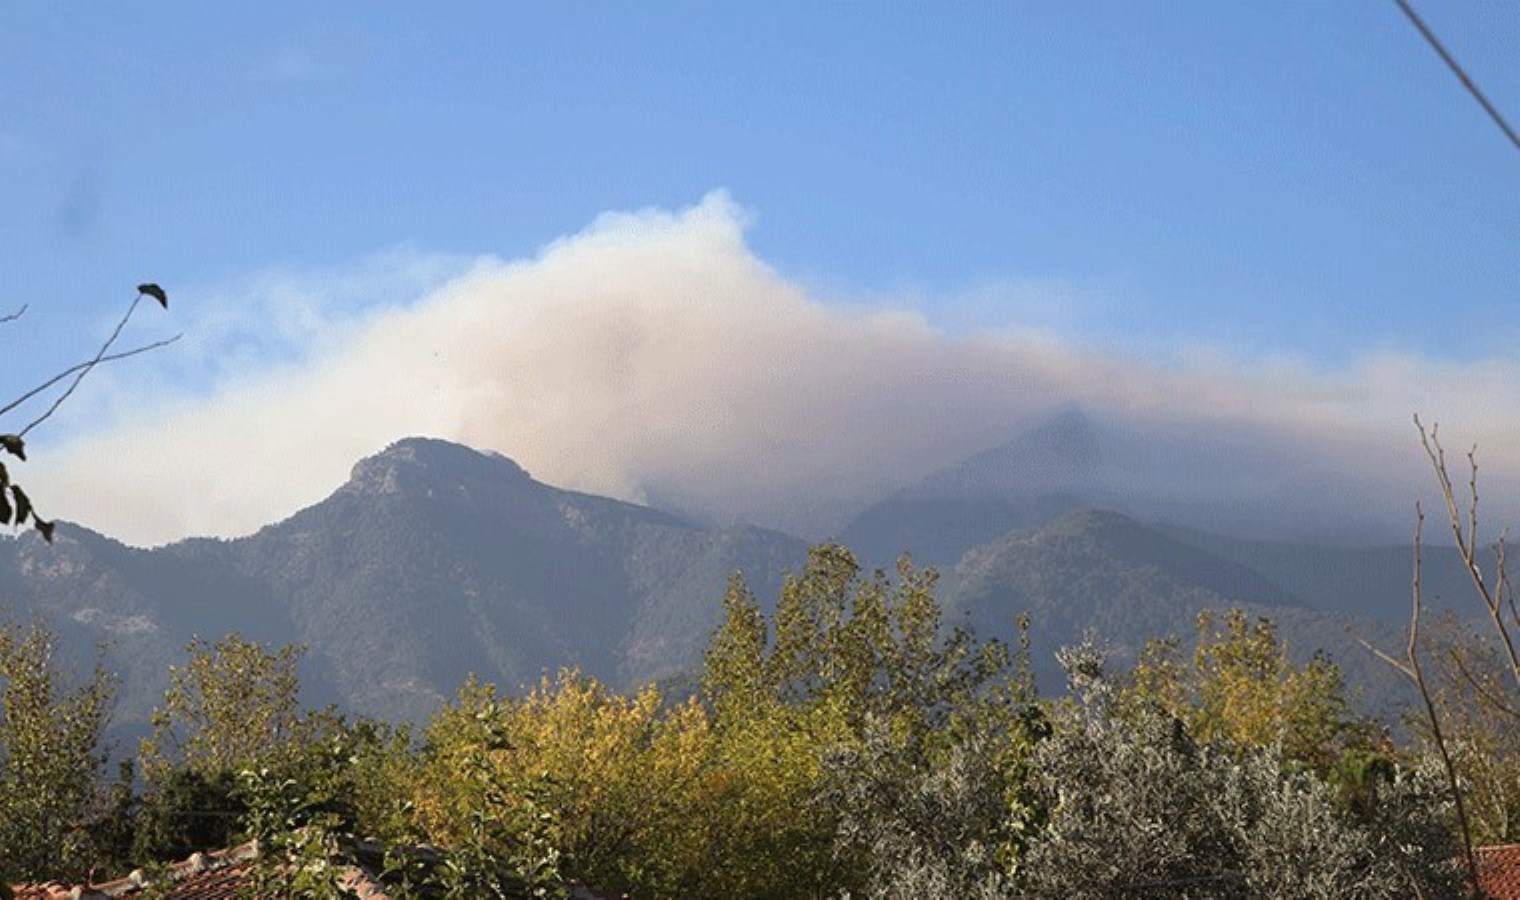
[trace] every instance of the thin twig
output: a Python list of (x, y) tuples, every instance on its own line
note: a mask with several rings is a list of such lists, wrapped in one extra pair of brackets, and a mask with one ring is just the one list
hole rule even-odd
[(1381, 660), (1399, 672), (1412, 680), (1416, 677), (1406, 664), (1386, 653), (1370, 641), (1348, 628), (1348, 633), (1362, 646)]
[(4, 323), (14, 321), (22, 317), (29, 307), (29, 304), (24, 304), (18, 309), (12, 313), (0, 315), (0, 323)]
[(1455, 665), (1458, 672), (1480, 697), (1488, 703), (1495, 709), (1512, 717), (1520, 718), (1520, 711), (1510, 706), (1503, 698), (1491, 693), (1467, 667), (1459, 652), (1453, 648), (1448, 648), (1448, 653)]
[(1407, 647), (1408, 669), (1425, 705), (1434, 740), (1441, 756), (1455, 803), (1471, 885), (1475, 896), (1481, 890), (1478, 867), (1472, 841), (1470, 825), (1458, 775), (1440, 725), (1440, 719), (1421, 667), (1417, 650), (1419, 627), (1422, 610), (1421, 558), (1424, 511), (1417, 503), (1414, 541), (1412, 586), (1412, 607)]
[(137, 347), (129, 350), (107, 355), (96, 360), (79, 363), (64, 370), (45, 382), (37, 386), (0, 408), (0, 415), (3, 415), (72, 374), (95, 364), (106, 363), (134, 356), (172, 344), (182, 338), (184, 334), (178, 334), (173, 337)]
[(1507, 605), (1512, 621), (1516, 628), (1520, 628), (1520, 609), (1517, 609), (1513, 585), (1507, 574), (1507, 543), (1508, 533), (1507, 529), (1501, 535), (1495, 549), (1499, 574), (1499, 580), (1497, 591), (1500, 597)]
[(1476, 460), (1476, 445), (1472, 445), (1467, 454), (1469, 465), (1469, 493), (1470, 497), (1468, 525), (1468, 536), (1470, 544), (1474, 547), (1479, 546), (1478, 523), (1478, 507), (1479, 499), (1477, 485), (1478, 466)]
[[(1421, 438), (1422, 444), (1433, 466), (1441, 493), (1448, 512), (1449, 523), (1460, 555), (1476, 590), (1488, 613), (1507, 655), (1516, 685), (1520, 688), (1520, 652), (1511, 634), (1500, 599), (1489, 587), (1476, 556), (1475, 544), (1476, 496), (1476, 466), (1474, 453), (1469, 455), (1471, 475), (1470, 486), (1472, 497), (1468, 518), (1469, 526), (1464, 528), (1462, 516), (1458, 509), (1455, 493), (1445, 463), (1444, 450), (1438, 438), (1438, 426), (1433, 425), (1428, 434), (1416, 415), (1414, 421)], [(1512, 597), (1510, 601), (1512, 616), (1514, 607)]]
[(103, 358), (119, 336), (145, 295), (139, 291), (126, 312), (92, 360), (79, 369), (73, 381), (65, 391), (51, 404), (47, 410), (23, 428), (18, 434), (23, 437), (31, 430), (52, 416), (62, 404), (77, 388), (83, 380)]

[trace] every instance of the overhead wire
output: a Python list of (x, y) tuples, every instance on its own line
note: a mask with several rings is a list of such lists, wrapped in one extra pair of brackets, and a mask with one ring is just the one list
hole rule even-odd
[(1505, 133), (1516, 148), (1520, 150), (1520, 136), (1468, 75), (1454, 56), (1450, 53), (1406, 0), (1393, 0), (1431, 46), (1440, 56), (1469, 92), (1479, 103), (1498, 127)]

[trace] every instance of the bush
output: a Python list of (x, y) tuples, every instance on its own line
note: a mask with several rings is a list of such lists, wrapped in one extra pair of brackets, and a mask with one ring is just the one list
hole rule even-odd
[(1103, 673), (1102, 653), (1089, 644), (1065, 652), (1062, 662), (1072, 678), (1075, 700), (1061, 708), (1053, 736), (1035, 750), (1033, 791), (1048, 813), (1048, 824), (1019, 862), (1019, 887), (1035, 896), (1174, 896), (1335, 898), (1425, 896), (1450, 896), (1461, 892), (1451, 863), (1459, 850), (1441, 823), (1439, 789), (1424, 770), (1403, 771), (1376, 792), (1372, 821), (1359, 821), (1338, 802), (1331, 786), (1285, 755), (1281, 746), (1252, 747), (1226, 746), (1195, 740), (1182, 720), (1153, 705), (1120, 710), (1115, 690)]

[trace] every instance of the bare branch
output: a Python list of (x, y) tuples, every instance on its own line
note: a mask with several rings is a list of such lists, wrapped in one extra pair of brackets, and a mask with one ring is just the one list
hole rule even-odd
[(1507, 607), (1511, 620), (1511, 624), (1520, 630), (1520, 609), (1517, 609), (1513, 584), (1507, 574), (1507, 559), (1508, 529), (1502, 534), (1495, 548), (1496, 558), (1496, 564), (1499, 570), (1497, 589), (1499, 597)]
[(1477, 695), (1497, 710), (1512, 717), (1520, 718), (1520, 711), (1511, 706), (1501, 697), (1495, 694), (1485, 687), (1477, 677), (1469, 670), (1460, 653), (1453, 649), (1448, 649), (1448, 654), (1462, 678), (1471, 686)]
[[(37, 426), (49, 419), (76, 390), (94, 368), (104, 362), (130, 357), (171, 344), (180, 339), (181, 335), (116, 353), (110, 352), (145, 295), (151, 297), (167, 308), (167, 295), (156, 283), (145, 283), (138, 286), (136, 295), (108, 337), (88, 361), (70, 367), (0, 407), (1, 417), (71, 376), (72, 380), (43, 413), (31, 421), (17, 433), (4, 435), (5, 450), (25, 460), (24, 446), (21, 439)], [(14, 506), (7, 504), (4, 511), (6, 524), (23, 525), (29, 520), (45, 541), (52, 543), (55, 523), (40, 516), (35, 506), (16, 483), (8, 485), (15, 501)], [(25, 303), (16, 312), (0, 316), (0, 323), (14, 321), (25, 313), (28, 307)]]
[(1469, 546), (1466, 534), (1462, 526), (1463, 518), (1458, 510), (1454, 490), (1446, 464), (1444, 450), (1438, 438), (1438, 425), (1433, 425), (1428, 434), (1417, 414), (1413, 420), (1419, 432), (1422, 444), (1435, 472), (1442, 498), (1446, 506), (1450, 523), (1458, 549), (1463, 559), (1471, 569), (1473, 562), (1473, 554)]
[(3, 415), (73, 374), (94, 364), (97, 365), (131, 357), (167, 346), (181, 339), (184, 334), (178, 334), (173, 337), (137, 347), (129, 350), (107, 355), (96, 360), (79, 363), (64, 370), (42, 384), (38, 385), (4, 406), (0, 408), (0, 415)]
[(1362, 646), (1381, 660), (1399, 672), (1412, 680), (1414, 679), (1414, 673), (1402, 662), (1388, 654), (1354, 631), (1348, 630), (1352, 637)]
[(1424, 703), (1433, 738), (1439, 751), (1455, 803), (1471, 885), (1475, 894), (1481, 891), (1478, 866), (1474, 850), (1469, 819), (1457, 771), (1441, 728), (1440, 718), (1421, 667), (1417, 648), (1422, 609), (1421, 558), (1424, 515), (1422, 507), (1417, 503), (1413, 551), (1412, 604), (1407, 653), (1408, 666), (1406, 673), (1413, 681)]
[(1411, 671), (1419, 678), (1419, 668), (1417, 654), (1418, 631), (1422, 613), (1422, 543), (1423, 525), (1425, 517), (1422, 505), (1416, 502), (1416, 524), (1413, 542), (1412, 607), (1408, 641), (1406, 650)]
[[(1509, 659), (1512, 674), (1517, 686), (1520, 687), (1520, 654), (1505, 617), (1500, 594), (1490, 589), (1476, 556), (1476, 519), (1477, 501), (1475, 452), (1469, 452), (1470, 475), (1469, 486), (1471, 499), (1465, 525), (1446, 466), (1444, 452), (1439, 440), (1437, 426), (1433, 425), (1428, 434), (1416, 415), (1414, 421), (1420, 435), (1422, 444), (1433, 467), (1448, 514), (1449, 523), (1460, 555), (1478, 595), (1486, 609)], [(1501, 573), (1497, 578), (1507, 580), (1501, 559)], [(1511, 616), (1515, 616), (1512, 596), (1509, 600)]]
[(1516, 604), (1514, 586), (1507, 573), (1508, 530), (1506, 527), (1495, 547), (1496, 564), (1498, 571), (1496, 582), (1496, 593), (1499, 601), (1509, 613), (1510, 625), (1520, 630), (1520, 611)]
[(1470, 497), (1468, 527), (1469, 540), (1472, 546), (1478, 546), (1478, 501), (1477, 481), (1478, 467), (1476, 461), (1476, 444), (1468, 450), (1467, 456), (1469, 463), (1469, 493)]
[(52, 416), (67, 398), (72, 394), (87, 375), (103, 360), (110, 348), (118, 338), (145, 295), (140, 290), (126, 312), (97, 352), (94, 358), (78, 369), (74, 379), (66, 390), (39, 416), (24, 427), (18, 434), (23, 437), (31, 430)]

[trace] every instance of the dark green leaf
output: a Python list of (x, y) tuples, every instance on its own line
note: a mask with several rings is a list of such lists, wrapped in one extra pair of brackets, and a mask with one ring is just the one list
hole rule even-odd
[(144, 294), (154, 298), (166, 309), (168, 304), (166, 292), (160, 286), (155, 283), (146, 283), (138, 285), (139, 294)]
[(12, 523), (13, 509), (3, 490), (0, 490), (0, 524), (4, 524), (8, 525)]
[(15, 524), (23, 524), (32, 514), (32, 504), (19, 485), (12, 484), (10, 488), (15, 504)]
[(26, 460), (24, 449), (24, 441), (19, 435), (9, 434), (0, 434), (0, 448), (23, 460)]
[(47, 543), (52, 543), (55, 525), (54, 522), (36, 519), (34, 515), (34, 521), (36, 529)]

